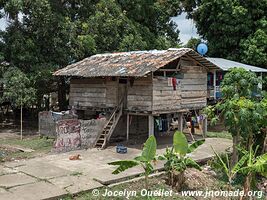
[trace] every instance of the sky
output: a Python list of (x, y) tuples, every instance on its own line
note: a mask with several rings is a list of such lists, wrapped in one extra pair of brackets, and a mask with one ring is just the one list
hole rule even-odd
[(183, 44), (186, 44), (189, 39), (193, 37), (199, 37), (198, 33), (197, 35), (197, 30), (193, 21), (194, 20), (188, 19), (186, 19), (186, 13), (182, 13), (182, 14), (176, 17), (173, 17), (172, 19), (178, 26), (179, 31), (180, 29), (180, 33), (179, 35), (180, 39)]
[[(183, 44), (186, 44), (188, 40), (192, 37), (200, 37), (197, 35), (197, 31), (194, 24), (193, 20), (186, 19), (186, 13), (182, 13), (181, 15), (177, 17), (173, 17), (172, 20), (175, 21), (178, 26), (178, 28), (180, 31), (180, 39)], [(3, 19), (0, 19), (0, 29), (3, 30), (4, 30), (7, 24), (5, 18), (1, 18)]]
[(1, 18), (0, 21), (0, 30), (4, 30), (6, 26), (6, 20), (3, 18)]

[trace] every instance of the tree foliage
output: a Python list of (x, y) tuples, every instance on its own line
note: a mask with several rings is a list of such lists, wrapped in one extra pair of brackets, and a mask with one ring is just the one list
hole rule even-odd
[(247, 71), (243, 69), (239, 68), (232, 68), (225, 76), (221, 86), (222, 94), (222, 100), (214, 106), (210, 106), (206, 108), (206, 113), (215, 121), (221, 118), (215, 114), (219, 112), (221, 117), (224, 119), (224, 123), (229, 132), (233, 135), (233, 146), (232, 167), (238, 160), (238, 153), (237, 146), (240, 145), (248, 150), (251, 146), (256, 147), (255, 142), (260, 142), (259, 146), (263, 146), (263, 141), (256, 139), (262, 136), (262, 131), (267, 125), (266, 119), (267, 115), (267, 109), (266, 98), (258, 88), (258, 84), (262, 81), (256, 77), (255, 73)]
[(266, 15), (267, 5), (267, 0), (256, 1), (250, 0), (242, 1), (244, 0), (220, 0), (222, 1), (214, 0), (184, 0), (183, 2), (185, 10), (188, 12), (188, 16), (193, 18), (196, 23), (196, 25), (198, 32), (204, 39), (208, 41), (209, 49), (209, 54), (210, 56), (227, 58), (267, 68), (267, 63), (266, 59), (267, 51), (266, 47), (267, 23)]
[(199, 38), (191, 38), (187, 43), (185, 46), (185, 47), (193, 49), (196, 51), (197, 49), (197, 45), (201, 43), (201, 39)]
[(13, 105), (20, 106), (30, 106), (35, 99), (35, 89), (31, 87), (31, 82), (23, 72), (16, 68), (12, 68), (3, 74), (3, 82), (5, 90), (5, 91), (2, 98), (1, 97), (1, 101), (9, 101), (13, 103)]
[(159, 1), (155, 0), (143, 1), (126, 1), (104, 0), (97, 1), (93, 0), (79, 0), (81, 1), (71, 0), (58, 1), (50, 0), (35, 0), (31, 1), (13, 0), (4, 0), (0, 2), (0, 9), (4, 9), (0, 17), (6, 16), (8, 20), (8, 28), (0, 33), (0, 61), (7, 61), (11, 66), (15, 66), (28, 76), (29, 79), (34, 83), (33, 87), (37, 90), (37, 103), (41, 101), (42, 96), (58, 89), (53, 83), (57, 81), (59, 86), (63, 84), (63, 80), (57, 80), (51, 76), (52, 72), (67, 65), (76, 61), (97, 53), (120, 51), (155, 49), (164, 49), (179, 45), (179, 40), (177, 26), (169, 18), (180, 13), (179, 1)]

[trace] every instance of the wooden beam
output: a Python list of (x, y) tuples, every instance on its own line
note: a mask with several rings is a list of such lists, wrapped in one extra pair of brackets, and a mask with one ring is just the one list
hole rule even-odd
[(172, 110), (164, 110), (166, 111), (162, 110), (156, 110), (151, 113), (155, 116), (157, 116), (161, 114), (167, 114), (180, 113), (185, 112), (183, 113), (188, 112), (189, 112), (189, 109), (174, 109)]
[(127, 113), (127, 124), (126, 122), (127, 126), (126, 137), (127, 142), (129, 139), (129, 113)]
[(160, 69), (157, 71), (168, 72), (175, 72), (180, 70), (174, 69)]
[(213, 75), (213, 80), (214, 94), (214, 100), (216, 100), (216, 70), (214, 70)]
[(203, 135), (205, 139), (207, 135), (207, 116), (204, 117), (203, 130)]
[(149, 125), (148, 123), (149, 131), (149, 136), (154, 135), (154, 116), (153, 115), (149, 115), (148, 117), (148, 121)]
[(192, 62), (195, 62), (206, 69), (208, 72), (208, 67), (205, 66), (194, 58), (194, 57), (186, 55), (185, 54), (186, 57), (192, 60), (194, 61)]

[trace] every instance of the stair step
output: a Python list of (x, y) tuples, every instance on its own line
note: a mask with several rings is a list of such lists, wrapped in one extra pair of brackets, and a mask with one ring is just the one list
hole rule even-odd
[(106, 139), (104, 138), (99, 138), (98, 142), (99, 141), (104, 141)]
[(102, 143), (96, 143), (96, 145), (98, 145), (102, 146), (104, 144)]

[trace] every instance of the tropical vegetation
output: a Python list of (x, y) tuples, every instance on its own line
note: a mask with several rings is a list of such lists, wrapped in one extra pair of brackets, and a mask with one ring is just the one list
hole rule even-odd
[(156, 162), (157, 158), (156, 157), (156, 149), (157, 147), (156, 140), (155, 136), (151, 135), (146, 141), (144, 144), (144, 147), (141, 156), (139, 156), (135, 158), (132, 160), (126, 160), (111, 162), (107, 164), (112, 165), (119, 165), (117, 169), (113, 171), (113, 174), (118, 174), (130, 168), (140, 165), (144, 170), (145, 179), (146, 185), (147, 190), (148, 188), (148, 177), (153, 171), (153, 167), (152, 162)]
[(204, 143), (205, 140), (199, 140), (189, 145), (187, 139), (183, 133), (178, 131), (176, 131), (173, 136), (173, 146), (171, 149), (167, 148), (166, 153), (162, 156), (159, 157), (160, 160), (166, 160), (166, 164), (165, 162), (164, 166), (165, 169), (168, 174), (169, 179), (168, 180), (168, 184), (175, 188), (179, 191), (182, 187), (185, 181), (185, 177), (184, 173), (187, 168), (194, 168), (200, 170), (201, 170), (201, 168), (193, 159), (188, 156), (188, 154), (192, 153), (197, 147)]

